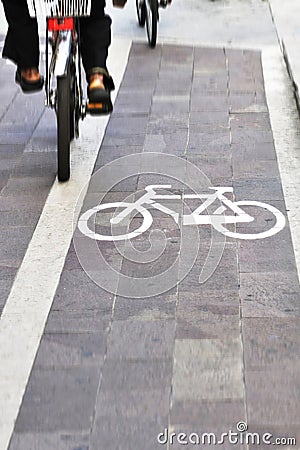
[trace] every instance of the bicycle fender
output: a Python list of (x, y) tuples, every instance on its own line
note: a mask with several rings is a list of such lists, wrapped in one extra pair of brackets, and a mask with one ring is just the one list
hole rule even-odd
[(53, 72), (56, 77), (61, 77), (66, 75), (70, 57), (71, 53), (72, 37), (72, 31), (65, 31), (61, 33), (61, 38), (57, 44), (54, 61), (54, 65)]

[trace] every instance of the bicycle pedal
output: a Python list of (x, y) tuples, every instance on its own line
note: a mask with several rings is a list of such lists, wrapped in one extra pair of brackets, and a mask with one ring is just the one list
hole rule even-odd
[(91, 115), (103, 115), (108, 114), (112, 112), (112, 105), (111, 105), (104, 103), (88, 103), (87, 108), (87, 112)]

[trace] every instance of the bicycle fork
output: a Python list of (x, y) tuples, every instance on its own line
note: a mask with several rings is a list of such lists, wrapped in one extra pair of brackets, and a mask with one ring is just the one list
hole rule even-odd
[[(46, 106), (53, 108), (55, 108), (56, 104), (55, 94), (52, 89), (51, 85), (52, 75), (56, 77), (61, 77), (66, 76), (67, 70), (69, 65), (72, 52), (72, 46), (75, 29), (74, 19), (70, 17), (65, 18), (47, 18), (46, 39)], [(52, 32), (52, 37), (51, 44), (53, 49), (50, 64), (49, 61), (48, 51), (49, 41), (49, 32)]]

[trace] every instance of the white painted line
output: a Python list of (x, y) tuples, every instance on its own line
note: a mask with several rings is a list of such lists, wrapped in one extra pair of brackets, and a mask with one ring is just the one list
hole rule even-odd
[(294, 249), (299, 281), (300, 279), (300, 210), (299, 206), (300, 192), (300, 183), (299, 174), (300, 160), (299, 156), (300, 146), (299, 123), (299, 116), (293, 94), (293, 87), (291, 81), (288, 76), (281, 52), (279, 46), (266, 48), (262, 51), (262, 59), (265, 83), (265, 87), (270, 116), (271, 123), (283, 189)]
[[(90, 178), (109, 117), (87, 117), (81, 125), (81, 138), (75, 142), (72, 151), (72, 173), (70, 181), (64, 184), (54, 183), (49, 194), (39, 221), (20, 268), (0, 319), (0, 449), (4, 450), (8, 448), (16, 420), (35, 357), (56, 290), (65, 259), (73, 233), (73, 215), (80, 193)], [(116, 85), (115, 96), (120, 85), (127, 62), (131, 43), (129, 39), (115, 39), (110, 48), (108, 64)]]

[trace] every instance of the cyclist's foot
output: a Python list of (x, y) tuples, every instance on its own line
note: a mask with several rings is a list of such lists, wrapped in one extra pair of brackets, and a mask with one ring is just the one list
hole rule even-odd
[(160, 0), (159, 6), (163, 8), (165, 8), (172, 3), (172, 0)]
[(40, 74), (37, 68), (20, 69), (18, 68), (15, 75), (15, 79), (16, 83), (20, 85), (21, 88), (24, 93), (28, 93), (40, 91), (43, 87), (44, 83), (44, 78)]
[(107, 73), (105, 70), (103, 73), (94, 73), (89, 77), (88, 92), (88, 96), (89, 100), (88, 109), (91, 114), (107, 114), (112, 112), (113, 106), (111, 100), (110, 93), (114, 88), (114, 84), (111, 77)]
[(127, 1), (128, 0), (113, 0), (113, 6), (116, 7), (123, 8), (125, 5)]

